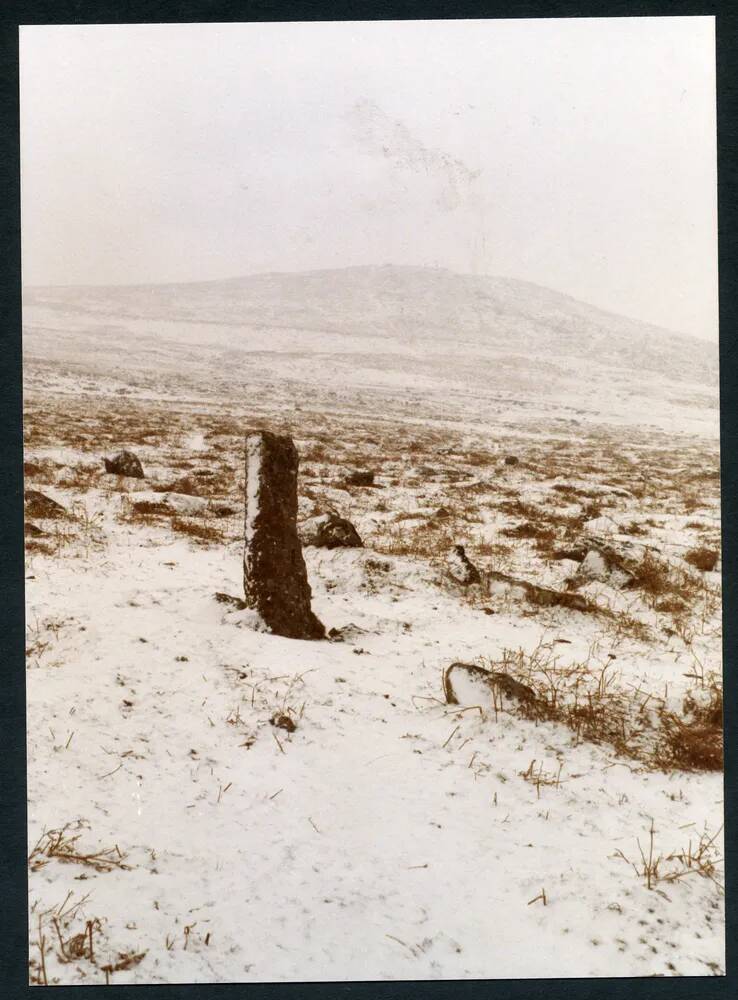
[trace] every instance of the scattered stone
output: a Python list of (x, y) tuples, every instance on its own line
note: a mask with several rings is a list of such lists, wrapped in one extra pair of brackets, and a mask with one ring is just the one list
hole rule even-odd
[(328, 637), (331, 642), (347, 642), (367, 634), (367, 630), (360, 627), (350, 622), (348, 625), (337, 628), (331, 628), (328, 632)]
[(503, 694), (516, 701), (527, 709), (543, 707), (541, 700), (537, 697), (532, 688), (518, 681), (509, 674), (501, 671), (491, 671), (474, 664), (459, 662), (453, 662), (443, 673), (443, 687), (446, 704), (459, 704), (459, 698), (453, 686), (451, 678), (453, 673), (460, 674), (487, 687), (491, 690), (496, 689)]
[(581, 563), (584, 559), (587, 553), (587, 549), (583, 547), (575, 547), (568, 549), (557, 549), (552, 552), (550, 556), (553, 560), (569, 560)]
[(590, 545), (573, 579), (574, 586), (579, 586), (588, 582), (595, 581), (604, 582), (620, 589), (631, 588), (637, 581), (638, 573), (637, 562), (635, 558), (605, 542), (599, 542), (594, 545)]
[(214, 596), (219, 603), (231, 606), (238, 610), (245, 610), (247, 607), (246, 603), (240, 598), (228, 594), (223, 592), (216, 592)]
[(451, 517), (451, 513), (446, 507), (442, 506), (437, 509), (433, 515), (434, 518), (439, 519), (445, 519)]
[(218, 517), (225, 517), (230, 516), (236, 513), (236, 508), (222, 504), (215, 504), (210, 507), (213, 514)]
[(363, 543), (353, 524), (348, 520), (332, 513), (309, 518), (298, 527), (298, 532), (302, 545), (321, 547), (332, 549), (338, 547), (363, 547)]
[(297, 727), (294, 721), (290, 716), (280, 712), (275, 712), (269, 720), (271, 725), (277, 728), (280, 728), (290, 733), (294, 732)]
[(272, 633), (290, 638), (316, 639), (325, 638), (325, 628), (311, 610), (311, 591), (297, 530), (297, 488), (298, 454), (292, 438), (263, 431), (253, 431), (246, 435), (246, 498), (244, 572), (245, 605), (257, 613)]
[(126, 450), (123, 450), (111, 458), (104, 458), (105, 469), (106, 473), (136, 478), (144, 478), (144, 472), (140, 461), (134, 453)]
[(497, 571), (490, 571), (487, 576), (490, 591), (494, 593), (506, 594), (514, 597), (526, 599), (531, 604), (542, 607), (559, 606), (583, 612), (590, 612), (594, 610), (593, 606), (583, 595), (541, 587), (528, 581), (517, 579)]
[(473, 584), (477, 584), (481, 582), (481, 576), (478, 569), (467, 557), (463, 545), (455, 545), (452, 553), (447, 560), (448, 573), (456, 582), (465, 586)]
[(519, 458), (513, 455), (507, 455), (504, 460), (504, 464), (508, 466), (513, 466), (519, 464)]
[(32, 489), (24, 490), (24, 497), (25, 511), (27, 515), (33, 518), (50, 519), (57, 519), (67, 516), (67, 509), (54, 500), (38, 491)]
[(163, 492), (156, 490), (150, 491), (137, 491), (129, 500), (134, 510), (140, 513), (163, 514), (198, 515), (209, 509), (214, 512), (207, 499), (191, 495), (174, 492)]
[(353, 471), (346, 476), (345, 482), (347, 485), (362, 486), (374, 486), (374, 472), (370, 471)]

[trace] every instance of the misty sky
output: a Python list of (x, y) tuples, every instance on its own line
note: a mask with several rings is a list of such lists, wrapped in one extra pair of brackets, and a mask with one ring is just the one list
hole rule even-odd
[(555, 20), (31, 27), (21, 28), (21, 97), (23, 278), (26, 284), (109, 284), (210, 279), (271, 270), (287, 271), (382, 263), (432, 265), (535, 281), (611, 310), (707, 338), (717, 337), (717, 264), (714, 24), (712, 17)]

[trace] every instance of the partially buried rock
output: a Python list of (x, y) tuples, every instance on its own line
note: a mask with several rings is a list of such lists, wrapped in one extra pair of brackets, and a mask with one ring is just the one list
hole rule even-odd
[(126, 450), (123, 450), (111, 458), (104, 458), (105, 469), (106, 473), (136, 478), (144, 478), (144, 472), (140, 461), (134, 453)]
[(519, 458), (513, 455), (507, 455), (504, 460), (504, 464), (508, 466), (513, 466), (519, 464)]
[(290, 638), (307, 639), (325, 638), (325, 628), (311, 610), (311, 591), (297, 530), (297, 487), (298, 453), (291, 438), (263, 431), (254, 431), (246, 435), (246, 508), (244, 564), (244, 589), (246, 606), (256, 611), (272, 633)]
[(602, 542), (598, 542), (587, 551), (574, 578), (575, 585), (580, 585), (587, 582), (594, 581), (604, 582), (620, 589), (630, 588), (637, 581), (637, 564), (634, 558), (612, 546)]
[(363, 543), (355, 527), (350, 521), (335, 514), (329, 513), (310, 518), (300, 524), (298, 532), (303, 545), (327, 548), (331, 549), (339, 547), (363, 547)]
[(455, 545), (452, 553), (449, 557), (447, 563), (449, 575), (458, 583), (465, 585), (477, 584), (481, 582), (481, 577), (478, 569), (469, 559), (465, 553), (464, 545)]
[(345, 481), (347, 485), (364, 486), (370, 486), (374, 485), (374, 473), (371, 471), (354, 471), (347, 474)]
[[(442, 677), (444, 695), (447, 704), (460, 704), (465, 700), (460, 689), (465, 685), (468, 693), (472, 695), (471, 701), (477, 700), (475, 688), (486, 687), (490, 692), (494, 689), (529, 710), (539, 708), (540, 703), (533, 689), (514, 678), (506, 672), (488, 670), (477, 665), (461, 662), (454, 662), (444, 670)], [(452, 675), (455, 675), (456, 684), (452, 683)]]
[(36, 490), (30, 489), (24, 491), (25, 514), (32, 518), (49, 519), (54, 519), (65, 517), (67, 513), (66, 509), (60, 504), (49, 497)]

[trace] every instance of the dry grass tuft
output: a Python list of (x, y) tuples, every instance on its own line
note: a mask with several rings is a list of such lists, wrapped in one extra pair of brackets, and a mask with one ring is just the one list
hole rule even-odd
[(175, 516), (171, 522), (172, 529), (180, 534), (185, 535), (202, 544), (213, 544), (223, 542), (224, 538), (223, 532), (218, 526), (205, 522), (183, 517)]
[(710, 572), (714, 570), (717, 564), (719, 557), (719, 553), (715, 550), (702, 546), (688, 551), (684, 557), (685, 561), (699, 570), (703, 572)]
[[(130, 867), (124, 863), (125, 857), (116, 844), (110, 848), (84, 853), (78, 850), (77, 845), (87, 824), (81, 820), (74, 823), (70, 823), (59, 829), (44, 831), (28, 857), (28, 864), (31, 871), (36, 871), (44, 867), (53, 859), (67, 863), (74, 863), (88, 866), (99, 872), (108, 872), (116, 868), (126, 870)], [(76, 833), (70, 833), (70, 830), (81, 831)]]
[(723, 766), (722, 687), (717, 678), (702, 681), (685, 699), (681, 716), (667, 711), (663, 699), (621, 686), (609, 660), (599, 665), (590, 661), (561, 664), (551, 645), (541, 644), (531, 652), (504, 650), (500, 659), (479, 658), (479, 665), (453, 664), (442, 673), (444, 700), (450, 704), (458, 703), (448, 676), (454, 667), (464, 666), (494, 687), (504, 681), (517, 704), (517, 710), (527, 718), (543, 719), (562, 724), (571, 730), (577, 743), (584, 741), (612, 746), (618, 754), (655, 770), (718, 771)]

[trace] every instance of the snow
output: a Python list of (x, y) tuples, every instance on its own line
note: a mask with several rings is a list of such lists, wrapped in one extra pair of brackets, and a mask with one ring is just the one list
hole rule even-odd
[[(326, 564), (339, 555), (350, 579), (354, 560), (344, 551), (310, 565), (316, 613), (329, 624), (356, 623), (367, 632), (346, 643), (300, 643), (249, 630), (242, 612), (223, 612), (211, 596), (219, 587), (238, 591), (238, 552), (196, 552), (181, 542), (161, 550), (121, 536), (102, 557), (45, 571), (35, 558), (29, 564), (28, 603), (30, 617), (66, 608), (74, 592), (74, 619), (59, 631), (57, 643), (29, 671), (29, 840), (80, 815), (91, 824), (85, 845), (119, 844), (132, 868), (76, 880), (76, 866), (49, 866), (32, 883), (32, 897), (50, 905), (91, 890), (87, 914), (108, 920), (111, 951), (150, 950), (136, 971), (116, 973), (114, 982), (172, 982), (573, 976), (670, 974), (701, 975), (723, 959), (710, 886), (695, 878), (650, 893), (613, 853), (636, 857), (652, 814), (664, 849), (676, 849), (706, 823), (713, 833), (721, 823), (722, 791), (720, 776), (638, 773), (603, 747), (575, 746), (555, 725), (529, 723), (503, 711), (496, 720), (425, 699), (439, 698), (440, 669), (448, 660), (531, 642), (538, 629), (523, 622), (464, 613), (444, 593), (411, 591), (398, 602), (325, 591)], [(562, 764), (561, 787), (537, 790), (520, 777), (534, 759), (553, 773)], [(267, 718), (285, 702), (300, 711), (298, 730), (277, 740)], [(545, 888), (547, 905), (529, 902)], [(194, 926), (185, 951), (183, 927)]]
[[(508, 698), (494, 704), (485, 684), (454, 676), (459, 705), (445, 704), (441, 678), (450, 663), (540, 662), (542, 670), (580, 671), (643, 702), (645, 718), (659, 699), (670, 712), (709, 701), (695, 676), (721, 672), (719, 574), (703, 574), (708, 588), (690, 616), (672, 618), (606, 578), (580, 588), (610, 616), (528, 605), (523, 588), (495, 582), (482, 594), (447, 579), (451, 543), (463, 543), (474, 565), (561, 591), (580, 563), (543, 558), (533, 541), (503, 534), (524, 520), (501, 506), (514, 501), (563, 518), (582, 514), (582, 532), (628, 539), (639, 552), (646, 543), (675, 564), (695, 545), (719, 546), (719, 484), (700, 475), (717, 467), (716, 386), (702, 370), (689, 371), (676, 338), (665, 372), (636, 368), (651, 351), (630, 324), (510, 283), (444, 280), (443, 293), (430, 290), (424, 275), (352, 274), (330, 300), (330, 280), (312, 276), (310, 301), (287, 275), (173, 291), (47, 290), (30, 295), (26, 311), (26, 461), (51, 463), (27, 484), (86, 514), (28, 548), (26, 559), (29, 853), (46, 831), (67, 828), (81, 854), (112, 850), (109, 871), (45, 856), (29, 872), (31, 974), (39, 975), (38, 919), (42, 920), (49, 983), (104, 983), (118, 984), (688, 975), (724, 973), (724, 899), (715, 882), (696, 873), (649, 887), (635, 869), (652, 825), (663, 874), (679, 867), (672, 857), (707, 836), (722, 856), (723, 786), (720, 772), (657, 770), (602, 743), (582, 741), (563, 722), (526, 718)], [(258, 421), (298, 440), (301, 518), (332, 510), (355, 523), (365, 549), (304, 548), (315, 613), (338, 641), (302, 642), (271, 635), (253, 611), (215, 600), (215, 593), (241, 596), (244, 546), (258, 513), (261, 436), (241, 436)], [(610, 331), (609, 358), (621, 343), (625, 367), (557, 355), (550, 310), (586, 332)], [(493, 295), (512, 326), (492, 344), (472, 333), (474, 308), (461, 309), (462, 294)], [(103, 476), (99, 456), (113, 443), (139, 454), (148, 479), (126, 482)], [(94, 920), (95, 959), (62, 960), (51, 916), (80, 907), (60, 925), (66, 941)], [(215, 469), (226, 484), (218, 496), (155, 492), (154, 484)], [(181, 534), (168, 516), (134, 517), (132, 502), (169, 504), (180, 517), (213, 530), (214, 539)], [(547, 388), (545, 351), (501, 367), (517, 330), (523, 357), (531, 342), (550, 346), (563, 373)], [(422, 326), (434, 309), (461, 332), (456, 360)], [(337, 484), (358, 464), (376, 470), (376, 489), (348, 490)], [(409, 304), (428, 293), (427, 311), (406, 310), (407, 330), (386, 306), (391, 291)], [(438, 391), (399, 387), (418, 356)], [(557, 482), (591, 494), (572, 499), (552, 489)], [(279, 712), (296, 723), (292, 733), (271, 723)], [(130, 333), (144, 353), (118, 351)], [(220, 518), (214, 510), (224, 499), (237, 513)], [(113, 968), (126, 955), (142, 956), (127, 968)], [(119, 327), (108, 344), (100, 323)], [(506, 454), (519, 455), (519, 467), (502, 466)], [(603, 513), (585, 519), (594, 496)]]
[(261, 435), (256, 434), (246, 437), (246, 504), (245, 541), (247, 546), (254, 538), (256, 521), (259, 516), (260, 508), (259, 500), (263, 441)]

